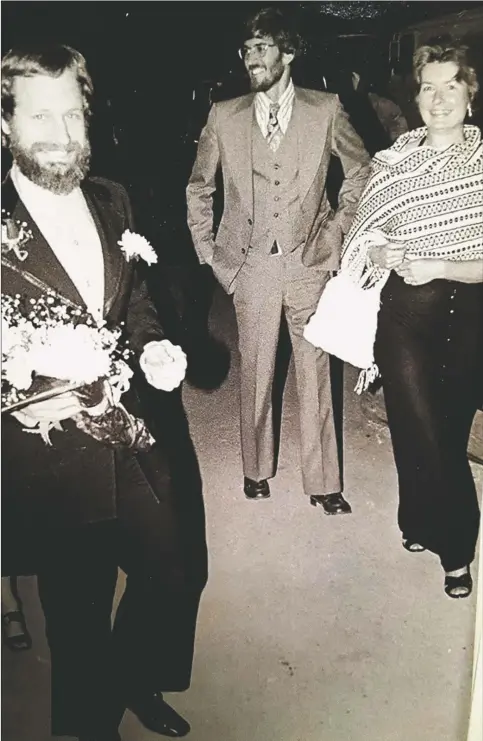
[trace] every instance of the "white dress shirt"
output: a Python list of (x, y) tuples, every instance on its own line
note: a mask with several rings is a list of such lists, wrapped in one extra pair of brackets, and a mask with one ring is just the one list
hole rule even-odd
[(23, 175), (14, 162), (11, 172), (12, 181), (23, 203), (57, 258), (73, 282), (91, 314), (97, 319), (102, 318), (104, 297), (104, 263), (101, 243), (97, 229), (80, 187), (66, 195), (57, 195), (35, 184)]
[[(290, 80), (286, 89), (280, 98), (277, 102), (279, 109), (277, 114), (277, 118), (281, 131), (285, 135), (292, 115), (295, 93), (293, 82)], [(265, 92), (260, 92), (255, 95), (255, 113), (258, 124), (264, 138), (267, 138), (268, 130), (270, 107), (274, 103)]]

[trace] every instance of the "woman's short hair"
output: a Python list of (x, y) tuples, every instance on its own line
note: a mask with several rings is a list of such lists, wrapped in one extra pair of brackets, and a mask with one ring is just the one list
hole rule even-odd
[(413, 58), (413, 72), (417, 87), (419, 93), (421, 82), (422, 71), (427, 64), (435, 62), (439, 63), (452, 62), (458, 66), (457, 81), (463, 81), (467, 84), (470, 100), (473, 100), (479, 88), (478, 82), (475, 70), (469, 63), (468, 58), (468, 47), (463, 45), (449, 37), (437, 37), (428, 41), (425, 45), (418, 48), (415, 52)]
[(290, 21), (279, 8), (268, 7), (261, 10), (247, 20), (245, 24), (242, 41), (246, 41), (253, 38), (262, 37), (271, 37), (282, 53), (293, 54), (297, 57), (302, 51), (302, 41), (301, 37)]
[(84, 103), (84, 114), (87, 121), (90, 117), (93, 92), (93, 84), (87, 69), (86, 61), (81, 53), (66, 45), (34, 45), (24, 48), (12, 49), (3, 56), (1, 67), (1, 94), (2, 116), (6, 121), (13, 115), (15, 107), (14, 81), (18, 77), (30, 77), (38, 75), (47, 75), (53, 77), (59, 77), (66, 70), (74, 71), (81, 91)]

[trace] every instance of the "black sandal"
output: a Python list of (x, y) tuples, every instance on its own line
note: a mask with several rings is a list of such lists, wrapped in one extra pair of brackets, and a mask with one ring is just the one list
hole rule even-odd
[(412, 553), (416, 553), (423, 552), (427, 549), (416, 541), (412, 541), (408, 539), (403, 539), (402, 544), (405, 549)]
[[(25, 619), (23, 613), (17, 610), (15, 611), (10, 611), (2, 615), (2, 626), (3, 640), (6, 646), (11, 650), (15, 652), (29, 650), (32, 646), (32, 640), (26, 625)], [(22, 632), (12, 635), (8, 635), (8, 626), (13, 623), (17, 623), (22, 627)]]
[[(471, 594), (473, 585), (472, 578), (468, 567), (467, 572), (459, 576), (451, 576), (447, 575), (445, 576), (444, 587), (445, 593), (450, 597), (454, 599), (465, 598)], [(458, 589), (462, 589), (466, 591), (458, 593), (454, 592)]]

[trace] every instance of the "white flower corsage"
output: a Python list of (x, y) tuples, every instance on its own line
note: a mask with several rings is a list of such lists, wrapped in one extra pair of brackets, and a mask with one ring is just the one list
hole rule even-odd
[(146, 261), (150, 265), (157, 262), (158, 259), (155, 251), (147, 239), (143, 236), (129, 230), (125, 230), (121, 238), (118, 242), (128, 261), (134, 258), (138, 259), (140, 258)]

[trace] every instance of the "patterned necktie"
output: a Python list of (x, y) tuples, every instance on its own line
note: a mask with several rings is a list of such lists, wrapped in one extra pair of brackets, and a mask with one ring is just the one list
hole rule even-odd
[(279, 146), (283, 136), (283, 133), (280, 127), (277, 117), (279, 106), (278, 104), (270, 104), (268, 125), (267, 130), (267, 142), (273, 152), (276, 152)]

